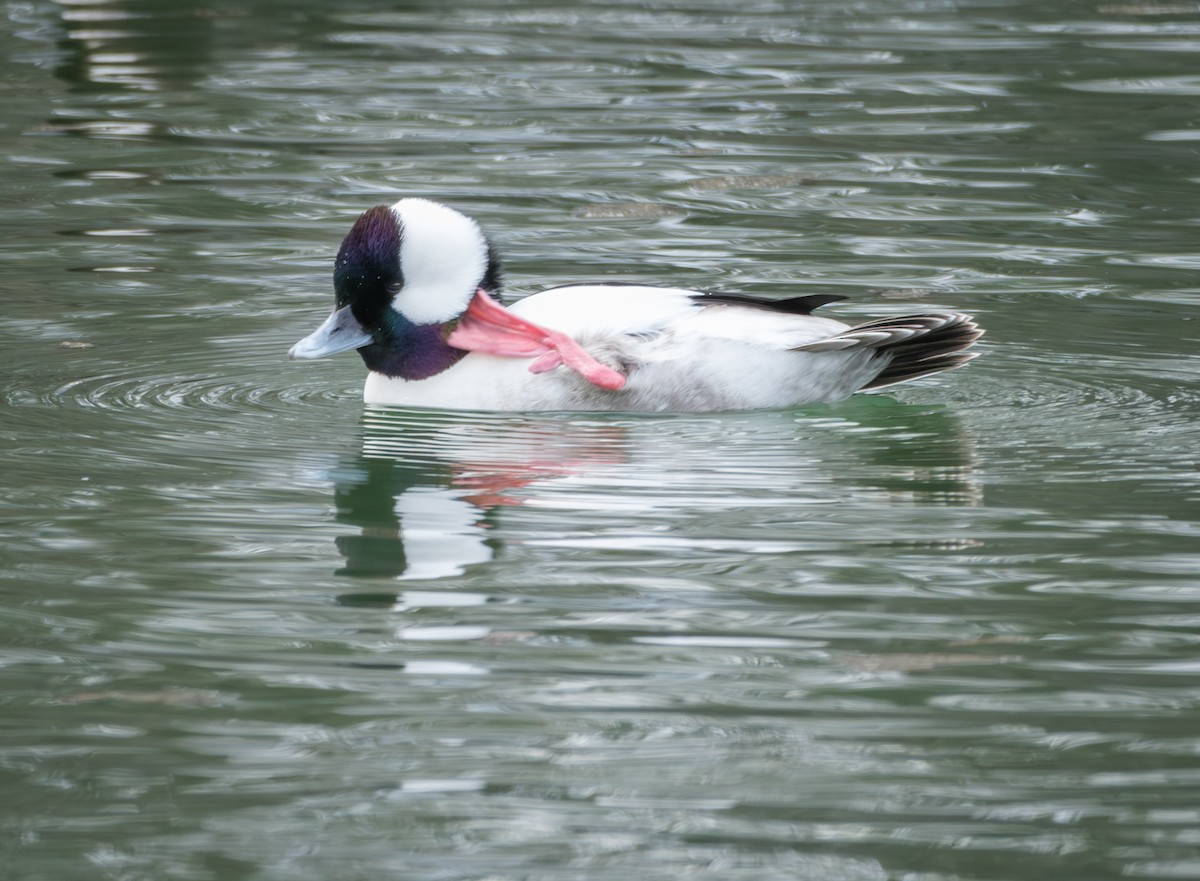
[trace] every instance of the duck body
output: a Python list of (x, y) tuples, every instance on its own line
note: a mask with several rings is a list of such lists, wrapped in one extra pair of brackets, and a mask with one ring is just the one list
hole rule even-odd
[(602, 388), (563, 366), (543, 373), (530, 373), (528, 360), (471, 352), (439, 375), (416, 381), (370, 373), (363, 392), (366, 403), (490, 410), (601, 410), (693, 412), (777, 407), (843, 399), (868, 382), (880, 369), (867, 351), (831, 354), (791, 352), (793, 346), (824, 339), (850, 328), (842, 322), (814, 316), (795, 316), (731, 305), (699, 305), (700, 292), (671, 288), (596, 284), (554, 288), (527, 297), (508, 307), (514, 315), (568, 334), (595, 359), (627, 377), (621, 389)]
[(821, 295), (772, 300), (667, 287), (603, 283), (570, 285), (543, 290), (506, 307), (498, 304), (499, 264), (492, 247), (472, 220), (445, 206), (419, 199), (404, 199), (392, 206), (378, 206), (362, 216), (343, 242), (335, 269), (335, 310), (323, 326), (291, 349), (292, 358), (312, 358), (355, 347), (369, 368), (363, 399), (370, 404), (499, 411), (594, 410), (637, 412), (694, 412), (788, 407), (843, 399), (856, 392), (960, 366), (973, 356), (965, 351), (981, 333), (969, 316), (948, 311), (901, 316), (855, 326), (810, 313), (817, 307), (844, 298)]

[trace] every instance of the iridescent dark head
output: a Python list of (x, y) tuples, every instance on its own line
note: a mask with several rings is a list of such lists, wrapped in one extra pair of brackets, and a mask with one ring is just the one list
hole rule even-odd
[(341, 244), (334, 268), (335, 310), (325, 324), (290, 350), (293, 358), (315, 358), (356, 347), (371, 370), (410, 379), (426, 378), (448, 367), (464, 353), (444, 344), (445, 325), (463, 313), (479, 287), (493, 294), (499, 287), (499, 263), (485, 235), (473, 220), (446, 206), (423, 199), (409, 198), (390, 206), (375, 206), (359, 217)]
[(360, 216), (342, 242), (335, 263), (334, 274), (335, 308), (350, 307), (355, 318), (366, 328), (374, 327), (382, 320), (392, 301), (403, 285), (404, 278), (400, 263), (400, 248), (403, 234), (400, 219), (390, 206), (380, 205), (370, 209)]

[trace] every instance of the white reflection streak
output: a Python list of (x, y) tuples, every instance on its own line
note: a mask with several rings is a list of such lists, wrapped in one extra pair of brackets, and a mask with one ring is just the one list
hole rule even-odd
[(464, 499), (458, 491), (418, 485), (402, 493), (395, 500), (394, 511), (404, 527), (397, 537), (404, 545), (408, 568), (399, 580), (451, 577), (462, 574), (468, 566), (491, 560), (493, 551), (484, 543), (485, 531), (478, 523), (481, 513), (477, 507)]

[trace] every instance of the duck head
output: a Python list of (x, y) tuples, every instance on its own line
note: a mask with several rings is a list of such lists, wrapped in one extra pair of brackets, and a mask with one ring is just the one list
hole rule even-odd
[(467, 310), (477, 292), (494, 293), (499, 287), (499, 262), (487, 238), (474, 220), (446, 206), (420, 198), (406, 198), (390, 206), (382, 205), (371, 208), (359, 217), (341, 244), (334, 268), (335, 309), (318, 329), (294, 345), (288, 353), (292, 359), (315, 359), (356, 348), (369, 369), (390, 377), (419, 380), (442, 372), (466, 353), (445, 341), (457, 319)]

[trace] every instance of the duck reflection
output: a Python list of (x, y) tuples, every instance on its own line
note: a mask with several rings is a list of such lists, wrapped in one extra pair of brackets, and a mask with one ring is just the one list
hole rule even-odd
[[(660, 536), (697, 517), (711, 529), (741, 535), (754, 532), (765, 518), (774, 524), (793, 519), (795, 536), (822, 527), (820, 513), (901, 505), (976, 506), (983, 500), (975, 470), (973, 446), (954, 414), (936, 407), (907, 405), (877, 396), (805, 411), (660, 417), (466, 414), (369, 407), (364, 414), (362, 452), (333, 471), (338, 521), (358, 530), (336, 540), (345, 562), (340, 574), (354, 578), (435, 579), (464, 575), (471, 567), (491, 562), (504, 548), (502, 521), (513, 508), (549, 509), (573, 537), (608, 528)], [(954, 543), (952, 535), (931, 538), (939, 544)]]
[(497, 509), (524, 504), (526, 497), (518, 492), (531, 485), (619, 463), (624, 453), (624, 433), (620, 426), (578, 422), (550, 417), (532, 418), (464, 415), (369, 407), (365, 414), (362, 456), (341, 466), (334, 474), (337, 520), (357, 526), (360, 534), (338, 537), (337, 545), (347, 564), (338, 574), (405, 579), (438, 578), (462, 574), (468, 566), (491, 560), (497, 547), (491, 531)]
[(436, 578), (461, 574), (467, 566), (492, 559), (493, 549), (487, 539), (486, 511), (476, 507), (455, 486), (436, 486), (437, 477), (394, 460), (365, 458), (359, 464), (339, 469), (335, 494), (338, 521), (356, 524), (361, 533), (337, 537), (336, 544), (347, 564), (337, 574), (352, 576), (411, 578)]

